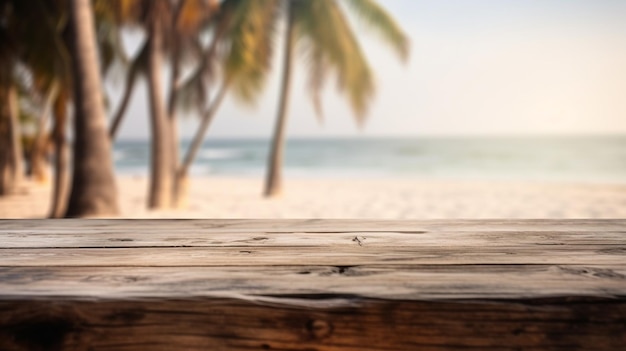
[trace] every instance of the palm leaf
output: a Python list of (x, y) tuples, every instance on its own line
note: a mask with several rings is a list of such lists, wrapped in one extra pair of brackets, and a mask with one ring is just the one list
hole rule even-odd
[[(71, 59), (62, 37), (67, 26), (67, 15), (65, 9), (59, 3), (40, 0), (25, 1), (13, 1), (14, 21), (11, 25), (11, 29), (22, 44), (27, 43), (26, 45), (20, 45), (17, 49), (20, 62), (33, 71), (33, 75), (51, 80), (57, 78), (61, 80), (63, 86), (70, 86), (71, 77), (70, 66)], [(34, 27), (32, 23), (39, 23)]]
[(380, 6), (375, 0), (345, 0), (346, 3), (356, 17), (364, 22), (366, 28), (377, 32), (381, 35), (384, 42), (388, 44), (393, 48), (403, 61), (407, 60), (409, 55), (410, 49), (409, 39), (399, 26), (387, 11)]
[(179, 6), (175, 20), (176, 22), (176, 31), (184, 36), (195, 36), (211, 17), (212, 14), (217, 11), (218, 5), (216, 0), (180, 0)]
[(97, 19), (97, 37), (100, 55), (100, 59), (102, 72), (105, 76), (112, 71), (119, 72), (121, 68), (128, 66), (130, 62), (122, 43), (120, 28), (114, 23), (103, 20)]
[(224, 59), (224, 79), (229, 82), (235, 98), (247, 104), (252, 104), (264, 87), (271, 65), (274, 49), (274, 42), (279, 6), (279, 2), (275, 0), (232, 0), (225, 4), (227, 10), (232, 10), (230, 27), (225, 36), (226, 47), (227, 47)]
[[(319, 90), (323, 85), (327, 72), (335, 74), (339, 91), (346, 95), (359, 124), (362, 124), (375, 90), (375, 86), (371, 70), (356, 38), (341, 10), (334, 0), (300, 1), (295, 10), (295, 22), (297, 26), (300, 45), (303, 46), (303, 51), (308, 58), (312, 76), (309, 81), (309, 85), (313, 92), (314, 105), (319, 103), (314, 100), (319, 98)], [(324, 24), (320, 25), (319, 19), (324, 19)]]

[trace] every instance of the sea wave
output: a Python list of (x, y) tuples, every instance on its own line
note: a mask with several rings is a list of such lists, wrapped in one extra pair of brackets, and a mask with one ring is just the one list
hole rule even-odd
[(198, 157), (203, 160), (221, 160), (234, 159), (242, 157), (243, 153), (242, 151), (235, 149), (203, 149), (199, 152)]
[[(285, 151), (284, 170), (289, 175), (323, 176), (328, 175), (342, 177), (346, 175), (357, 177), (386, 176), (407, 176), (469, 179), (554, 180), (591, 182), (613, 180), (620, 183), (626, 183), (626, 137), (582, 137), (521, 138), (502, 138), (388, 139), (323, 140), (292, 140)], [(267, 156), (267, 140), (219, 140), (202, 146), (194, 163), (195, 171), (204, 174), (261, 175), (265, 174)], [(115, 164), (121, 170), (149, 169), (150, 159), (150, 141), (143, 142), (120, 142), (115, 149)], [(189, 145), (182, 145), (183, 150)]]

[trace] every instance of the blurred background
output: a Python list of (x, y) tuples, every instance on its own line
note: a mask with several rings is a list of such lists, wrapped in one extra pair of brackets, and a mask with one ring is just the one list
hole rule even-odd
[(0, 106), (0, 218), (70, 217), (301, 218), (617, 218), (626, 217), (626, 53), (626, 3), (615, 0), (479, 1), (363, 0), (34, 0), (30, 2), (0, 0)]

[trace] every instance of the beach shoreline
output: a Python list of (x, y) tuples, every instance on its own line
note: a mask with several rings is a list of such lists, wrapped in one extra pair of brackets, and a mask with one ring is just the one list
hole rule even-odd
[[(266, 199), (261, 196), (263, 181), (257, 177), (235, 176), (191, 177), (189, 183), (189, 195), (186, 207), (179, 209), (150, 211), (145, 208), (148, 185), (148, 177), (122, 175), (117, 178), (121, 213), (120, 218), (317, 218), (392, 219), (462, 219), (514, 218), (626, 218), (626, 184), (574, 183), (530, 181), (497, 181), (390, 178), (331, 178), (313, 179), (301, 177), (285, 179), (284, 194), (278, 198)], [(50, 185), (26, 182), (18, 194), (0, 198), (0, 218), (45, 218), (48, 212), (50, 197)]]

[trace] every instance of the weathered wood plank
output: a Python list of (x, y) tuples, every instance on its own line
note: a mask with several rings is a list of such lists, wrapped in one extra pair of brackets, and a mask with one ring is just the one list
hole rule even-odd
[(248, 232), (279, 233), (320, 232), (329, 232), (333, 233), (345, 231), (376, 232), (463, 231), (479, 231), (483, 232), (494, 231), (573, 231), (577, 232), (586, 231), (624, 231), (626, 227), (626, 219), (600, 220), (585, 219), (575, 220), (549, 220), (545, 219), (525, 220), (406, 220), (399, 221), (391, 220), (286, 219), (268, 220), (195, 220), (181, 219), (177, 220), (167, 219), (129, 220), (118, 219), (114, 220), (101, 220), (93, 219), (87, 220), (74, 219), (70, 220), (40, 220), (34, 221), (0, 220), (0, 232), (43, 233), (89, 233), (93, 234), (140, 233), (156, 233), (162, 231), (173, 233), (197, 233), (219, 232), (225, 233)]
[(415, 350), (618, 350), (626, 344), (626, 220), (432, 221), (268, 220), (198, 220), (94, 221), (73, 220), (67, 221), (0, 221), (0, 351), (45, 350), (124, 351), (147, 350)]
[(1, 248), (119, 248), (148, 247), (320, 247), (359, 246), (375, 247), (402, 246), (431, 247), (453, 246), (484, 247), (523, 246), (538, 247), (571, 245), (569, 246), (584, 245), (626, 246), (626, 229), (621, 231), (485, 231), (381, 232), (347, 231), (335, 233), (311, 233), (307, 232), (289, 233), (246, 232), (228, 233), (213, 230), (202, 233), (198, 230), (186, 232), (162, 230), (154, 230), (150, 232), (135, 232), (130, 228), (126, 233), (118, 230), (114, 233), (95, 231), (91, 233), (87, 230), (81, 233), (48, 231), (34, 233), (11, 230), (0, 231)]
[(407, 265), (430, 264), (442, 265), (473, 264), (550, 264), (554, 265), (567, 264), (586, 265), (601, 264), (610, 265), (626, 262), (626, 249), (622, 247), (610, 247), (597, 245), (581, 246), (566, 246), (527, 247), (521, 246), (481, 247), (458, 246), (430, 247), (393, 246), (379, 248), (370, 248), (355, 246), (338, 248), (294, 247), (274, 247), (252, 248), (248, 247), (182, 248), (157, 248), (47, 249), (0, 249), (0, 266), (177, 266), (248, 266), (252, 264), (259, 265), (324, 265), (345, 266), (387, 264)]
[(331, 266), (254, 266), (232, 267), (10, 267), (0, 268), (0, 289), (3, 299), (46, 299), (54, 296), (57, 300), (104, 299), (143, 299), (175, 297), (180, 298), (207, 297), (237, 297), (249, 300), (261, 300), (266, 296), (346, 295), (393, 300), (411, 300), (506, 299), (542, 298), (564, 296), (612, 297), (617, 298), (626, 296), (626, 263), (608, 268), (604, 266), (499, 265), (413, 266), (404, 265), (339, 267)]
[(344, 350), (349, 351), (366, 350), (564, 350), (621, 350), (626, 343), (626, 302), (613, 300), (528, 301), (520, 300), (502, 301), (498, 303), (474, 301), (439, 302), (360, 300), (355, 304), (345, 304), (341, 307), (311, 309), (277, 304), (263, 304), (231, 299), (186, 300), (70, 302), (45, 301), (41, 302), (23, 301), (0, 302), (0, 349), (8, 351), (41, 350), (95, 351), (114, 350), (124, 351), (147, 350), (303, 350)]

